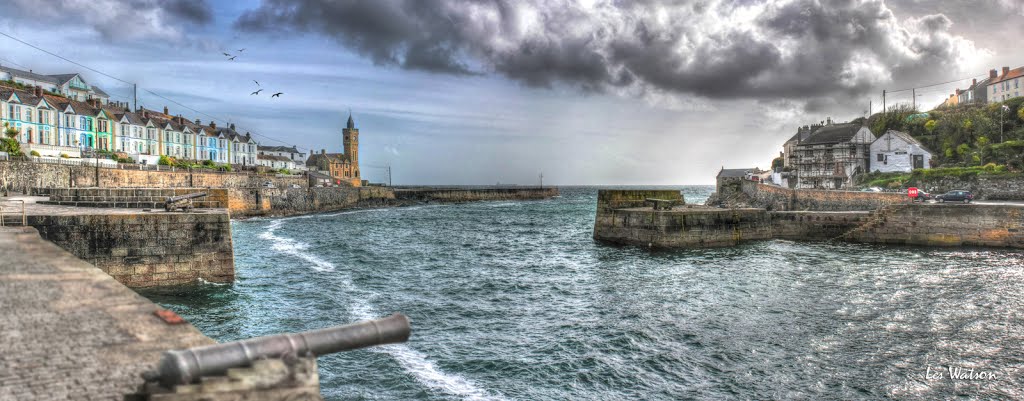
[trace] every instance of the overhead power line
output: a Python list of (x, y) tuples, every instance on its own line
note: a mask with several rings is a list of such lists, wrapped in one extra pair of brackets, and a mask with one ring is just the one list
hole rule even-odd
[(987, 74), (980, 74), (973, 76), (944, 82), (918, 86), (897, 90), (890, 90), (886, 93), (894, 93), (906, 91), (910, 91), (916, 89), (926, 88), (936, 86), (965, 81), (984, 76)]
[[(80, 63), (27, 42), (4, 32), (0, 31), (0, 35), (8, 38), (47, 54), (80, 67), (125, 84), (134, 86), (136, 84)], [(152, 95), (170, 102), (183, 108), (212, 119), (214, 121), (220, 121), (228, 124), (230, 120), (217, 117), (188, 106), (184, 104), (145, 88), (140, 88)], [(285, 145), (289, 145), (312, 152), (312, 149), (305, 148), (300, 146), (265, 135), (260, 134), (254, 131), (249, 131), (252, 135), (264, 138), (268, 140), (280, 143)], [(23, 69), (28, 67), (21, 66)]]

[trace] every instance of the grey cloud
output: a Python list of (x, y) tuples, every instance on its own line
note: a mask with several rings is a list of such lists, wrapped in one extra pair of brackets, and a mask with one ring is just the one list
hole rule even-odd
[(896, 79), (936, 77), (956, 71), (962, 54), (976, 50), (972, 42), (949, 32), (954, 21), (941, 14), (899, 20), (882, 0), (791, 0), (775, 2), (714, 0), (694, 2), (674, 1), (610, 1), (587, 5), (570, 0), (296, 0), (265, 0), (256, 8), (247, 11), (234, 22), (237, 29), (252, 32), (311, 32), (325, 35), (379, 64), (444, 73), (496, 73), (530, 86), (545, 87), (563, 83), (589, 91), (632, 89), (704, 96), (710, 98), (800, 98), (830, 96), (855, 96)]
[(171, 15), (196, 24), (207, 24), (213, 22), (213, 16), (211, 6), (204, 0), (158, 0), (156, 4)]
[(185, 27), (189, 25), (206, 25), (213, 21), (212, 10), (207, 0), (8, 0), (2, 18), (24, 18), (41, 21), (48, 21), (54, 26), (68, 24), (88, 26), (109, 41), (145, 39), (156, 39), (178, 41), (186, 38)]

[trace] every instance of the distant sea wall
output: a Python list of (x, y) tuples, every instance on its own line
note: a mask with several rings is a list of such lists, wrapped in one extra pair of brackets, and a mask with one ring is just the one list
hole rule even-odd
[(80, 258), (94, 265), (129, 287), (150, 287), (194, 283), (199, 279), (219, 283), (228, 283), (234, 280), (233, 253), (229, 213), (222, 211), (205, 211), (201, 213), (103, 213), (101, 209), (93, 209), (95, 214), (78, 214), (28, 215), (28, 224), (38, 230), (41, 236)]
[(389, 206), (395, 199), (394, 191), (388, 187), (314, 187), (312, 188), (237, 188), (229, 189), (230, 209), (234, 216), (287, 215), (331, 211), (359, 207)]
[(508, 200), (531, 200), (551, 198), (559, 195), (558, 189), (554, 187), (535, 188), (432, 188), (399, 188), (394, 190), (394, 199), (402, 201), (455, 203), (464, 202)]

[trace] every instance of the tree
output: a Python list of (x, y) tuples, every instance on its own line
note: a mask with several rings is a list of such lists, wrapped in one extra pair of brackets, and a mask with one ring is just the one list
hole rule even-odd
[(12, 139), (18, 136), (19, 132), (16, 128), (11, 127), (7, 127), (4, 132), (5, 136), (8, 138), (12, 138)]
[(925, 129), (930, 133), (934, 132), (935, 129), (938, 123), (934, 120), (928, 120), (925, 124)]
[(1018, 116), (1023, 122), (1024, 120), (1024, 107), (1020, 107), (1022, 108), (1018, 109)]

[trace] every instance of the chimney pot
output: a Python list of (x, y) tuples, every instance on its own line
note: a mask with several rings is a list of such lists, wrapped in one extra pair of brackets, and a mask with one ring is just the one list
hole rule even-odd
[(977, 79), (975, 78), (973, 79), (972, 80), (972, 86), (975, 86), (977, 83)]
[(993, 69), (991, 70), (990, 71), (990, 78), (997, 78), (998, 75), (997, 70)]
[(211, 121), (210, 124), (209, 124), (212, 129), (216, 129), (216, 123), (213, 121)]
[(232, 123), (228, 125), (231, 130), (235, 130), (235, 125), (236, 124)]
[(201, 125), (201, 120), (197, 118), (195, 121), (195, 124), (201, 126), (202, 124)]
[(167, 106), (164, 106), (163, 110), (163, 114), (169, 114), (169, 110)]
[(324, 149), (322, 149), (321, 152), (321, 154), (326, 154), (326, 150)]
[(1003, 68), (1002, 66), (1002, 75), (1004, 76), (1008, 74), (1009, 72), (1009, 68), (1008, 66), (1004, 66)]

